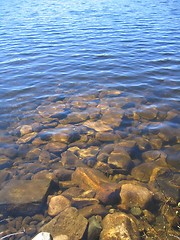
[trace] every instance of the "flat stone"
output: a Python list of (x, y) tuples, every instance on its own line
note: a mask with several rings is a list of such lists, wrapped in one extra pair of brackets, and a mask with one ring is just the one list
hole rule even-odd
[(102, 225), (103, 229), (100, 235), (100, 240), (139, 240), (140, 238), (140, 236), (137, 225), (133, 219), (131, 217), (124, 213), (118, 212), (115, 213), (106, 215), (102, 222)]
[(34, 140), (37, 135), (37, 133), (36, 132), (32, 132), (30, 133), (29, 133), (25, 135), (24, 135), (16, 141), (18, 142), (16, 143), (21, 144), (28, 143)]
[(67, 143), (71, 143), (76, 141), (80, 139), (80, 136), (78, 132), (73, 130), (72, 127), (68, 127), (70, 128), (55, 128), (52, 132), (51, 130), (52, 137), (52, 141), (57, 142)]
[(145, 187), (140, 185), (141, 184), (134, 184), (128, 183), (122, 185), (120, 193), (121, 200), (121, 204), (122, 204), (130, 208), (135, 207), (139, 207), (143, 209), (145, 208), (152, 202), (153, 196), (152, 192)]
[(75, 197), (75, 198), (81, 195), (84, 191), (81, 189), (77, 187), (72, 187), (64, 191), (61, 195), (64, 196), (70, 200)]
[(95, 215), (98, 215), (104, 217), (108, 212), (108, 211), (104, 206), (99, 204), (95, 204), (95, 205), (88, 206), (83, 208), (79, 210), (79, 213), (85, 217), (85, 218), (89, 218)]
[(99, 203), (98, 199), (94, 198), (83, 198), (79, 197), (77, 198), (72, 198), (72, 206), (78, 209), (88, 206), (92, 205), (97, 204)]
[(53, 239), (56, 237), (60, 235), (65, 235), (69, 237), (69, 240), (78, 240), (82, 239), (87, 227), (88, 223), (87, 219), (82, 216), (78, 211), (76, 208), (68, 207), (70, 208), (67, 208), (56, 216), (50, 222), (43, 226), (40, 230), (41, 231), (49, 232), (52, 235)]
[(50, 152), (51, 153), (60, 153), (66, 150), (67, 146), (65, 143), (57, 142), (51, 142), (47, 143), (44, 149)]
[(73, 124), (77, 123), (80, 123), (86, 121), (88, 118), (89, 120), (89, 114), (85, 111), (81, 112), (74, 112), (68, 115), (66, 119), (64, 120), (66, 124), (67, 123)]
[(47, 195), (48, 194), (50, 190), (52, 185), (52, 181), (48, 179), (37, 179), (35, 180), (10, 180), (4, 187), (0, 192), (0, 212), (4, 214), (8, 213), (12, 215), (33, 215), (38, 212), (41, 211), (43, 205), (45, 204)]
[(110, 132), (99, 132), (96, 134), (96, 138), (98, 141), (105, 142), (115, 142), (113, 141), (118, 140), (119, 137), (115, 134)]
[(91, 147), (84, 149), (82, 149), (78, 150), (78, 154), (81, 159), (87, 158), (96, 157), (96, 156), (99, 151), (99, 147), (95, 146), (91, 146)]
[(104, 121), (99, 120), (95, 122), (89, 121), (84, 122), (83, 125), (89, 128), (91, 128), (98, 132), (102, 132), (111, 131), (112, 129), (112, 127), (111, 127), (103, 122)]

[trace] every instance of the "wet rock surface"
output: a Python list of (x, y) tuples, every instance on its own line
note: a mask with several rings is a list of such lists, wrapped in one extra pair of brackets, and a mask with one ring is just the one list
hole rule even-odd
[(114, 239), (179, 239), (179, 188), (180, 184), (179, 177), (179, 142), (180, 136), (177, 119), (179, 111), (163, 104), (156, 107), (148, 98), (140, 98), (136, 95), (114, 89), (100, 92), (86, 96), (48, 98), (31, 110), (32, 117), (25, 117), (7, 126), (6, 133), (1, 128), (0, 159), (0, 238), (11, 234), (9, 240), (31, 240), (39, 233), (43, 231), (47, 232), (53, 240), (67, 240), (81, 239), (85, 240)]
[(52, 181), (47, 179), (43, 179), (45, 180), (12, 180), (7, 183), (0, 192), (0, 209), (1, 213), (5, 214), (9, 213), (13, 214), (26, 215), (28, 211), (29, 215), (32, 215), (42, 210), (43, 205), (46, 201), (46, 199), (49, 193), (52, 183)]

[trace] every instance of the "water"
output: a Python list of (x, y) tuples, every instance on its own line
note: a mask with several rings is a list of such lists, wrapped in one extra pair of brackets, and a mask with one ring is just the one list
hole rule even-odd
[[(132, 128), (138, 128), (138, 124), (127, 121), (129, 111), (135, 115), (142, 111), (150, 109), (155, 109), (160, 112), (153, 118), (146, 117), (141, 123), (146, 125), (151, 134), (167, 127), (173, 136), (165, 141), (161, 134), (162, 146), (157, 148), (163, 150), (169, 147), (173, 147), (173, 156), (177, 155), (177, 146), (179, 139), (178, 131), (179, 125), (179, 89), (180, 67), (180, 2), (176, 0), (94, 0), (88, 1), (78, 0), (54, 0), (50, 1), (44, 0), (35, 1), (31, 0), (0, 1), (0, 111), (1, 117), (0, 121), (1, 155), (8, 157), (15, 163), (22, 157), (24, 162), (24, 156), (20, 150), (17, 131), (23, 125), (38, 123), (44, 124), (47, 134), (53, 131), (46, 126), (48, 119), (39, 116), (38, 109), (50, 107), (59, 101), (67, 106), (62, 107), (64, 116), (70, 113), (79, 113), (83, 108), (74, 107), (72, 101), (77, 100), (92, 107), (91, 114), (96, 110), (97, 104), (109, 101), (109, 106), (116, 107), (116, 103), (123, 106), (123, 123), (118, 127), (114, 127), (113, 131), (119, 130), (132, 139), (143, 135)], [(100, 94), (109, 90), (122, 92), (120, 97), (114, 98), (114, 94), (101, 99)], [(15, 173), (10, 166), (8, 171), (12, 171), (13, 178), (20, 178), (25, 175), (19, 170)], [(18, 154), (6, 153), (12, 148), (16, 150)], [(34, 147), (27, 143), (28, 150)], [(127, 102), (126, 107), (122, 104), (123, 100)], [(46, 117), (50, 116), (49, 109)], [(100, 114), (104, 112), (102, 106)], [(58, 130), (55, 125), (54, 131)]]

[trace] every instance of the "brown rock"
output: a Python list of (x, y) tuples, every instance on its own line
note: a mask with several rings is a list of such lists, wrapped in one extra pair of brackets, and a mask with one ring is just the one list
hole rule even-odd
[(78, 240), (82, 239), (87, 227), (88, 222), (86, 218), (85, 218), (80, 214), (79, 213), (77, 209), (70, 207), (61, 212), (48, 223), (40, 229), (40, 231), (47, 232), (48, 232), (52, 235), (53, 239), (58, 236), (61, 235), (65, 235), (69, 237), (69, 240)]
[(55, 216), (61, 212), (65, 209), (71, 206), (71, 202), (66, 198), (64, 196), (58, 195), (59, 196), (54, 196), (50, 199), (48, 207), (48, 214), (51, 216)]
[(45, 203), (47, 195), (49, 192), (52, 186), (52, 181), (47, 179), (43, 179), (39, 180), (35, 179), (37, 180), (12, 180), (8, 182), (0, 192), (0, 211), (5, 214), (10, 213), (10, 214), (33, 215), (41, 210), (42, 207)]
[(142, 154), (142, 157), (144, 161), (155, 161), (160, 160), (165, 162), (165, 160), (167, 156), (164, 152), (157, 150), (149, 150), (151, 151), (147, 151)]
[(145, 118), (143, 119), (151, 120), (155, 119), (158, 113), (157, 108), (153, 106), (148, 106), (150, 107), (147, 107), (143, 109), (142, 108), (139, 112), (140, 117)]
[(67, 146), (66, 144), (58, 142), (51, 142), (47, 143), (44, 149), (50, 152), (51, 153), (60, 153), (66, 150)]
[(55, 131), (51, 132), (52, 134), (52, 141), (57, 142), (61, 142), (66, 144), (76, 141), (80, 139), (80, 136), (78, 132), (77, 131), (73, 131), (70, 126), (70, 128), (55, 128)]
[(139, 207), (143, 209), (147, 207), (149, 205), (153, 198), (153, 196), (152, 192), (145, 187), (137, 184), (133, 184), (129, 183), (128, 184), (124, 184), (122, 185), (120, 195), (121, 199), (121, 203), (127, 206), (128, 207), (132, 208), (133, 207)]
[(104, 121), (99, 120), (95, 122), (89, 121), (84, 122), (83, 125), (89, 128), (91, 128), (98, 132), (103, 132), (110, 131), (113, 129), (108, 125), (103, 122)]
[(101, 172), (97, 170), (89, 168), (78, 167), (75, 172), (74, 172), (72, 176), (72, 180), (77, 184), (83, 189), (85, 190), (89, 190), (91, 189), (96, 191), (99, 190), (101, 185), (103, 184), (107, 184), (109, 183), (109, 179)]
[(79, 210), (79, 213), (85, 217), (85, 218), (89, 218), (95, 215), (99, 215), (103, 217), (108, 213), (108, 210), (103, 206), (99, 204), (95, 204), (95, 205), (88, 206), (83, 208)]
[(55, 177), (60, 181), (66, 181), (71, 180), (71, 176), (74, 171), (72, 170), (66, 169), (62, 167), (61, 167), (56, 170), (54, 172)]
[(81, 189), (77, 187), (72, 187), (64, 191), (61, 195), (69, 199), (70, 200), (75, 197), (75, 198), (81, 195), (84, 191)]
[(115, 168), (120, 169), (123, 171), (128, 171), (131, 165), (131, 159), (129, 155), (126, 151), (122, 150), (121, 152), (115, 152), (113, 151), (110, 155), (108, 159), (108, 163), (111, 167)]
[(124, 213), (119, 212), (115, 212), (117, 213), (109, 214), (103, 219), (102, 224), (103, 229), (100, 235), (100, 240), (138, 240), (140, 239), (140, 235), (136, 224), (134, 220), (131, 217)]
[(79, 198), (72, 198), (72, 206), (78, 208), (78, 209), (88, 206), (92, 205), (97, 204), (99, 203), (98, 199), (94, 198), (83, 198), (77, 197)]
[(61, 161), (63, 166), (73, 166), (78, 165), (79, 162), (81, 162), (76, 155), (72, 152), (68, 150), (67, 151), (61, 154)]
[(38, 159), (41, 152), (41, 149), (37, 148), (34, 148), (30, 150), (26, 155), (26, 159), (30, 161), (33, 160), (37, 160)]
[(153, 169), (157, 166), (154, 162), (145, 162), (147, 163), (143, 163), (133, 168), (131, 174), (134, 178), (140, 181), (144, 182), (148, 182), (152, 173)]
[(77, 168), (75, 172), (74, 172), (72, 176), (72, 180), (82, 188), (82, 189), (87, 190), (94, 190), (96, 193), (96, 198), (97, 198), (102, 202), (105, 204), (112, 204), (116, 203), (119, 199), (119, 196), (118, 191), (119, 187), (114, 183), (110, 182), (110, 180), (101, 172), (97, 170), (89, 168)]
[(19, 144), (28, 143), (35, 139), (35, 138), (37, 135), (37, 133), (36, 132), (33, 132), (29, 133), (25, 135), (24, 135), (20, 138), (17, 140), (18, 145)]
[(115, 142), (113, 141), (118, 140), (118, 136), (116, 134), (109, 132), (104, 132), (104, 133), (99, 132), (96, 134), (96, 138), (98, 141), (105, 142)]
[(28, 125), (23, 125), (20, 129), (21, 136), (23, 136), (24, 135), (32, 132), (32, 126)]
[(39, 161), (42, 162), (49, 163), (49, 162), (51, 158), (51, 156), (49, 152), (45, 150), (41, 151), (41, 152), (39, 156)]

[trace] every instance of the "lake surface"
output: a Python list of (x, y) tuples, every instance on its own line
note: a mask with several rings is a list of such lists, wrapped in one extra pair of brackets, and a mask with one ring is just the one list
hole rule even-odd
[[(173, 168), (177, 168), (179, 162), (178, 157), (180, 133), (179, 134), (180, 66), (180, 0), (94, 0), (88, 1), (78, 0), (41, 0), (37, 1), (29, 0), (0, 1), (0, 138), (1, 170), (10, 173), (6, 179), (2, 173), (2, 181), (9, 179), (31, 179), (34, 174), (43, 170), (54, 171), (55, 167), (47, 162), (41, 162), (42, 158), (38, 158), (41, 151), (49, 152), (54, 162), (61, 161), (61, 154), (48, 145), (48, 141), (58, 142), (56, 134), (62, 133), (66, 135), (73, 129), (80, 128), (81, 136), (86, 136), (87, 141), (83, 140), (83, 146), (77, 142), (79, 148), (85, 149), (91, 146), (89, 139), (101, 149), (108, 143), (115, 143), (127, 140), (135, 140), (138, 150), (132, 158), (134, 166), (141, 163), (135, 160), (147, 150), (156, 150), (165, 152), (168, 156), (168, 163)], [(93, 167), (97, 160), (88, 159), (84, 162)], [(76, 144), (63, 140), (67, 146), (62, 152)], [(43, 164), (42, 169), (33, 167), (29, 164)], [(102, 123), (102, 132), (98, 128)], [(106, 131), (110, 136), (103, 135)], [(100, 124), (94, 126), (91, 122)], [(147, 161), (140, 157), (142, 162)], [(90, 133), (86, 129), (91, 129)], [(93, 142), (95, 138), (98, 142)], [(101, 138), (98, 134), (102, 134)]]

